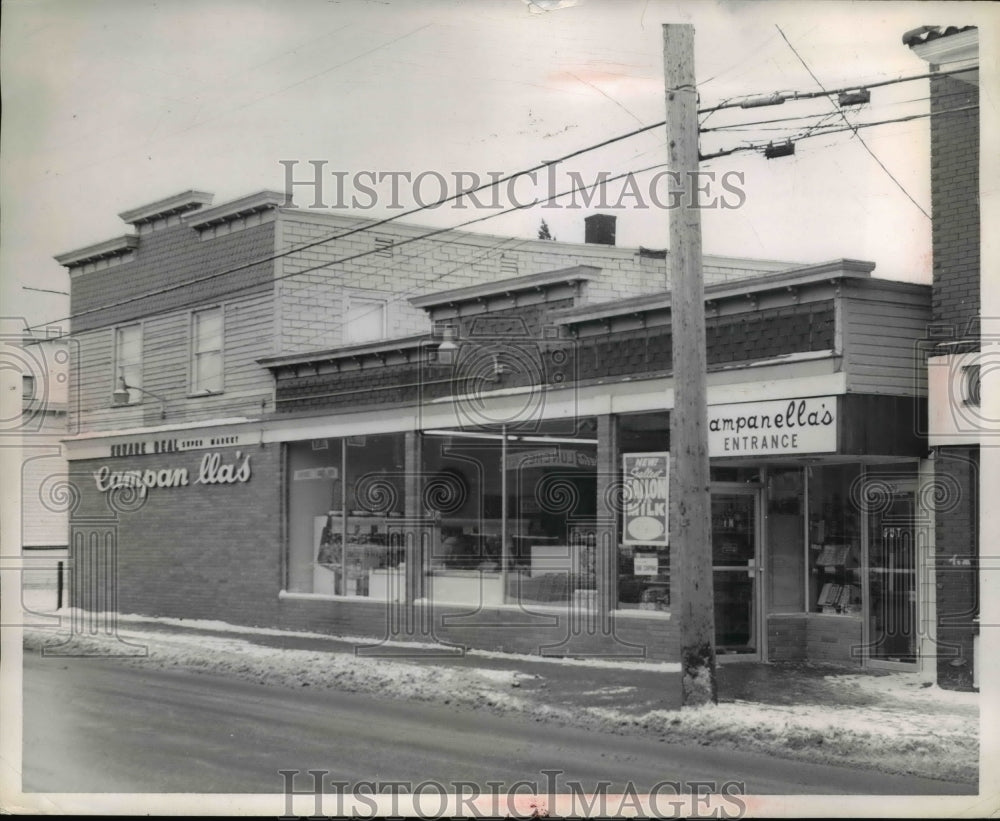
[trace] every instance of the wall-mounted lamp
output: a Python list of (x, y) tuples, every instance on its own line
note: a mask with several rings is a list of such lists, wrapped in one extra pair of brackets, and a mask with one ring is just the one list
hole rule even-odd
[(437, 348), (437, 359), (440, 364), (449, 365), (454, 364), (456, 353), (458, 350), (458, 346), (455, 341), (455, 329), (451, 326), (445, 326), (442, 331), (443, 339)]
[(161, 396), (140, 387), (128, 385), (125, 380), (124, 376), (119, 376), (119, 385), (113, 393), (112, 397), (114, 406), (118, 407), (130, 404), (130, 392), (134, 390), (146, 395), (150, 396), (161, 403), (161, 419), (165, 419), (165, 401)]
[(493, 353), (492, 356), (493, 373), (494, 381), (500, 381), (501, 376), (505, 371), (505, 366), (501, 361), (498, 353)]

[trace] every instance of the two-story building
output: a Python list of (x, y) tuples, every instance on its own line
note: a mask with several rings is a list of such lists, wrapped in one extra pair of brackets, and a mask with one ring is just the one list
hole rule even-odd
[[(283, 195), (267, 192), (213, 208), (206, 193), (191, 192), (121, 214), (133, 233), (57, 257), (71, 272), (80, 432), (66, 444), (80, 498), (71, 522), (75, 603), (92, 610), (199, 618), (367, 637), (367, 652), (385, 652), (388, 639), (550, 654), (678, 659), (672, 606), (681, 580), (671, 573), (667, 487), (671, 382), (671, 314), (667, 253), (610, 245), (610, 217), (589, 217), (587, 244), (573, 244), (424, 229), (285, 207)], [(724, 658), (809, 659), (934, 672), (934, 478), (927, 460), (925, 374), (916, 354), (931, 316), (929, 287), (872, 278), (873, 264), (847, 259), (811, 265), (705, 257), (708, 384), (717, 646)]]

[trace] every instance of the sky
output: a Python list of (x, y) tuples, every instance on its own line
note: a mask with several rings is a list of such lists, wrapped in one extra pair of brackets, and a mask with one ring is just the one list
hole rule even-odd
[[(9, 0), (2, 16), (2, 240), (0, 258), (4, 315), (66, 325), (67, 297), (32, 289), (68, 290), (68, 275), (52, 256), (127, 233), (117, 213), (190, 189), (213, 192), (216, 205), (262, 189), (284, 190), (288, 166), (297, 181), (312, 177), (311, 161), (323, 162), (325, 210), (337, 211), (333, 171), (343, 176), (349, 201), (358, 172), (424, 174), (419, 189), (402, 179), (396, 202), (404, 208), (439, 196), (438, 174), (454, 193), (454, 174), (497, 175), (523, 170), (665, 118), (662, 23), (692, 23), (694, 30), (700, 108), (747, 95), (850, 87), (925, 73), (928, 66), (901, 43), (904, 32), (924, 24), (995, 24), (998, 12), (990, 3), (662, 2), (655, 0), (425, 0), (419, 3), (400, 0), (192, 0), (183, 4), (144, 0)], [(705, 161), (701, 168), (740, 187), (740, 207), (703, 210), (705, 253), (813, 263), (843, 257), (875, 261), (875, 276), (930, 283), (929, 122), (924, 118), (861, 130), (867, 148), (849, 130), (797, 142), (794, 156), (768, 160), (757, 150)], [(649, 196), (650, 171), (635, 175), (640, 197), (621, 197), (621, 184), (608, 184), (607, 208), (530, 208), (479, 223), (474, 231), (533, 238), (543, 218), (559, 240), (582, 242), (584, 217), (599, 210), (618, 215), (618, 245), (666, 248), (669, 216)], [(703, 127), (727, 127), (700, 136), (703, 154), (785, 138), (814, 125), (844, 128), (843, 116), (827, 98), (702, 115)], [(666, 162), (665, 130), (657, 128), (557, 165), (557, 191), (572, 186), (571, 170), (585, 183)], [(927, 79), (874, 88), (870, 105), (847, 113), (853, 123), (927, 113)], [(500, 209), (448, 207), (423, 210), (405, 222), (447, 227)], [(376, 218), (399, 215), (387, 181), (353, 213)], [(521, 202), (548, 190), (525, 182), (514, 191)], [(303, 208), (316, 204), (308, 189), (297, 186), (294, 200)]]

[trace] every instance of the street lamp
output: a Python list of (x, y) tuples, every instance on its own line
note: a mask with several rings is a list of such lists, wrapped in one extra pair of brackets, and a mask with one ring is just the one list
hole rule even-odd
[(161, 403), (161, 420), (165, 418), (165, 400), (160, 396), (152, 392), (140, 387), (127, 384), (123, 375), (119, 377), (119, 386), (114, 391), (112, 397), (114, 406), (119, 407), (124, 406), (129, 404), (130, 396), (130, 391), (135, 390), (143, 394), (148, 395), (155, 399)]

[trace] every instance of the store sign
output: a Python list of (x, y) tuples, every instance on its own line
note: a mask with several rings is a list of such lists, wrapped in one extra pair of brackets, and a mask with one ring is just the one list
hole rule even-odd
[(644, 555), (638, 554), (634, 556), (634, 564), (633, 573), (637, 576), (657, 576), (659, 573), (659, 560), (657, 555)]
[(623, 454), (623, 544), (667, 545), (669, 536), (668, 528), (669, 496), (669, 452)]
[(318, 467), (298, 469), (293, 472), (293, 481), (324, 480), (336, 480), (339, 476), (339, 471), (337, 467), (333, 466)]
[(106, 464), (93, 473), (97, 490), (103, 492), (126, 488), (135, 488), (144, 499), (150, 490), (155, 488), (166, 489), (188, 486), (190, 484), (223, 484), (246, 483), (251, 477), (250, 454), (243, 456), (240, 451), (236, 451), (234, 463), (223, 463), (221, 454), (217, 452), (208, 453), (203, 456), (199, 467), (198, 474), (193, 483), (189, 481), (189, 472), (187, 468), (171, 468), (113, 471)]
[(708, 410), (708, 429), (709, 451), (711, 457), (835, 452), (837, 448), (837, 396), (826, 396), (797, 399), (710, 406)]
[(195, 450), (239, 445), (240, 436), (236, 434), (215, 436), (199, 436), (183, 438), (178, 437), (164, 438), (136, 439), (116, 444), (110, 445), (109, 455), (113, 457), (167, 454)]
[(553, 447), (548, 448), (508, 453), (507, 458), (507, 470), (516, 469), (557, 466), (581, 468), (596, 468), (597, 462), (595, 453), (574, 449)]

